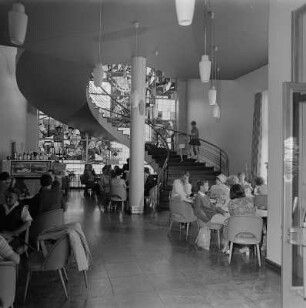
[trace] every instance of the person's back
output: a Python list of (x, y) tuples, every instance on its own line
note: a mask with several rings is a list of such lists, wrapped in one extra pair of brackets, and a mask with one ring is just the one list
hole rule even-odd
[(29, 202), (29, 209), (32, 217), (35, 218), (40, 214), (44, 212), (62, 208), (65, 210), (65, 205), (62, 192), (60, 190), (51, 188), (53, 183), (51, 175), (47, 174), (43, 174), (40, 180), (41, 184), (41, 188), (38, 194), (35, 195)]
[(40, 199), (37, 215), (41, 214), (41, 213), (53, 210), (62, 208), (65, 209), (64, 204), (64, 202), (62, 192), (56, 189), (45, 189), (40, 192)]

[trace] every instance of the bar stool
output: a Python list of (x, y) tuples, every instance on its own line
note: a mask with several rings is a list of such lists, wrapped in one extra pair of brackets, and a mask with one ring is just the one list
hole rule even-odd
[(217, 234), (217, 241), (218, 247), (220, 250), (221, 246), (221, 239), (220, 232), (223, 226), (223, 224), (209, 222), (206, 224), (208, 228), (212, 231), (216, 232)]

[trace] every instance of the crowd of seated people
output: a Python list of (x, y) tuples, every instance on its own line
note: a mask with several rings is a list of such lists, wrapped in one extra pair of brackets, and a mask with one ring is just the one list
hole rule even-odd
[[(177, 198), (192, 204), (195, 214), (198, 219), (199, 226), (205, 226), (207, 222), (218, 223), (224, 225), (223, 240), (223, 252), (227, 253), (229, 252), (227, 236), (227, 221), (230, 216), (243, 215), (256, 215), (256, 208), (254, 204), (254, 195), (259, 194), (267, 195), (267, 187), (262, 177), (257, 177), (253, 186), (245, 180), (245, 175), (242, 171), (236, 175), (231, 175), (227, 178), (225, 175), (221, 174), (216, 177), (216, 184), (212, 185), (210, 189), (208, 183), (202, 180), (197, 183), (197, 189), (198, 191), (194, 199), (190, 198), (192, 188), (189, 182), (189, 172), (184, 172), (181, 177), (181, 178), (174, 180), (170, 199)], [(239, 251), (248, 253), (248, 247), (244, 247)]]

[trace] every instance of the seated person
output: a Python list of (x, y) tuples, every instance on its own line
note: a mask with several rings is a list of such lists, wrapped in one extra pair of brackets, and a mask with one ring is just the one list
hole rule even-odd
[(5, 238), (0, 235), (0, 261), (4, 260), (5, 261), (12, 261), (16, 263), (17, 264), (19, 264), (20, 260), (20, 256), (11, 248), (5, 239)]
[(102, 174), (100, 175), (100, 179), (98, 183), (99, 187), (99, 201), (101, 201), (105, 208), (109, 204), (110, 198), (110, 192), (111, 178), (109, 174), (109, 168), (105, 165), (102, 169)]
[(17, 179), (13, 178), (12, 181), (11, 186), (19, 190), (20, 195), (21, 197), (25, 197), (29, 196), (29, 192), (28, 188), (24, 182), (25, 181), (21, 178), (19, 178)]
[(251, 184), (245, 180), (245, 176), (246, 177), (244, 172), (239, 172), (237, 176), (238, 176), (239, 182), (239, 183), (243, 188), (245, 192), (245, 195), (249, 196), (252, 195), (252, 191), (253, 191)]
[(115, 170), (114, 172), (114, 176), (111, 180), (111, 198), (117, 198), (123, 201), (126, 201), (127, 197), (127, 192), (126, 190), (127, 188), (125, 180), (122, 177), (122, 171), (120, 168)]
[(88, 190), (89, 189), (91, 189), (98, 194), (99, 190), (99, 185), (95, 182), (96, 176), (95, 172), (91, 164), (85, 164), (85, 168), (82, 177), (82, 184), (85, 184), (85, 188), (84, 195), (87, 196), (89, 195)]
[(184, 172), (183, 172), (180, 178), (174, 180), (170, 197), (172, 199), (177, 199), (191, 203), (194, 202), (189, 198), (190, 196), (192, 191), (192, 187), (190, 183), (189, 184), (189, 179), (190, 175), (188, 171)]
[(61, 185), (60, 182), (56, 176), (54, 170), (50, 169), (47, 171), (47, 175), (48, 174), (51, 176), (52, 180), (52, 187), (50, 188), (55, 189), (61, 190), (59, 189), (61, 189)]
[(229, 199), (230, 192), (230, 188), (225, 184), (227, 179), (227, 177), (223, 174), (221, 174), (216, 177), (216, 184), (212, 186), (209, 193), (210, 197), (210, 198), (218, 200), (222, 198), (222, 199), (227, 200)]
[[(231, 199), (228, 204), (228, 208), (230, 216), (237, 216), (246, 215), (244, 216), (252, 215), (256, 215), (256, 209), (254, 205), (253, 198), (245, 195), (245, 191), (241, 185), (239, 184), (235, 184), (231, 187), (230, 194), (230, 199)], [(229, 250), (227, 236), (227, 221), (225, 221), (225, 226), (223, 236), (224, 234), (224, 240), (225, 238), (223, 252), (228, 253), (229, 253)], [(242, 252), (244, 252), (248, 253), (248, 249), (247, 247), (240, 250)]]
[(206, 223), (210, 221), (216, 223), (218, 223), (223, 224), (225, 220), (227, 217), (226, 212), (220, 207), (216, 206), (211, 203), (209, 197), (205, 194), (208, 190), (208, 183), (202, 180), (198, 182), (197, 183), (198, 192), (197, 194), (194, 201), (193, 205), (195, 214), (200, 221), (200, 225), (201, 227), (201, 222)]
[(113, 186), (114, 188), (114, 186), (124, 188), (122, 189), (126, 190), (126, 183), (124, 179), (122, 177), (122, 170), (120, 169), (116, 169), (116, 171), (114, 171), (114, 176), (111, 180), (111, 190)]
[(1, 172), (0, 175), (0, 204), (3, 204), (5, 201), (5, 194), (7, 190), (10, 186), (11, 182), (11, 180), (10, 176), (8, 172)]
[(18, 202), (19, 195), (19, 191), (13, 188), (11, 188), (6, 191), (5, 198), (5, 202), (0, 205), (0, 234), (8, 241), (10, 245), (16, 252), (21, 253), (24, 251), (24, 242), (21, 236), (30, 226), (33, 219), (32, 218), (26, 206)]
[(239, 179), (238, 176), (234, 175), (229, 175), (231, 176), (228, 176), (226, 181), (226, 185), (230, 188), (232, 185), (237, 184), (239, 183)]
[(41, 175), (40, 181), (41, 187), (39, 193), (37, 194), (31, 199), (27, 201), (29, 204), (29, 210), (33, 219), (37, 217), (41, 213), (61, 208), (65, 210), (65, 204), (62, 192), (56, 188), (52, 189), (52, 182), (53, 184), (52, 177), (48, 173)]
[(263, 177), (257, 176), (259, 177), (256, 177), (255, 181), (255, 185), (256, 185), (254, 189), (254, 195), (267, 195), (268, 193), (267, 189), (267, 185), (264, 182), (264, 181)]

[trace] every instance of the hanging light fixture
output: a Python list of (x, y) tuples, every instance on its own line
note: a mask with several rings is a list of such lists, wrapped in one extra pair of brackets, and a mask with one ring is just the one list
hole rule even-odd
[(211, 68), (211, 62), (207, 53), (207, 36), (206, 21), (207, 1), (205, 1), (204, 8), (204, 55), (202, 55), (201, 60), (199, 63), (199, 69), (201, 81), (204, 83), (206, 83), (210, 80)]
[(210, 105), (214, 105), (216, 104), (217, 94), (216, 84), (217, 82), (216, 75), (217, 59), (217, 55), (218, 47), (216, 46), (214, 46), (212, 51), (213, 57), (214, 70), (213, 70), (211, 82), (211, 87), (208, 92), (209, 104)]
[(188, 26), (192, 24), (193, 16), (194, 14), (195, 0), (176, 0), (176, 9), (178, 24), (182, 26)]
[(92, 74), (93, 74), (94, 85), (97, 87), (102, 87), (103, 80), (104, 74), (103, 66), (101, 62), (101, 47), (102, 23), (102, 1), (101, 1), (99, 13), (99, 35), (98, 58), (98, 62), (95, 67)]
[(218, 104), (215, 104), (213, 108), (213, 116), (214, 118), (218, 118), (219, 120), (220, 116), (220, 108)]
[(214, 79), (216, 79), (216, 73), (217, 59), (217, 55), (218, 47), (213, 44), (215, 44), (214, 39), (214, 23), (213, 23), (215, 15), (213, 11), (210, 11), (211, 23), (211, 51), (212, 63), (214, 68), (212, 71), (211, 83), (209, 91), (208, 90), (209, 105), (215, 105), (216, 103), (217, 93), (215, 85)]
[(9, 33), (11, 42), (16, 45), (22, 45), (24, 42), (27, 30), (28, 17), (25, 13), (25, 8), (23, 4), (21, 3), (14, 3), (11, 10), (8, 14), (9, 28)]
[[(221, 107), (220, 102), (221, 104), (220, 100), (218, 105), (217, 102), (213, 107), (213, 117), (217, 119), (220, 119), (221, 114), (221, 110), (220, 105)], [(217, 75), (219, 76), (216, 76), (216, 86), (218, 90), (218, 79), (220, 79), (220, 69), (218, 66), (217, 71)], [(220, 89), (220, 86), (219, 87)]]

